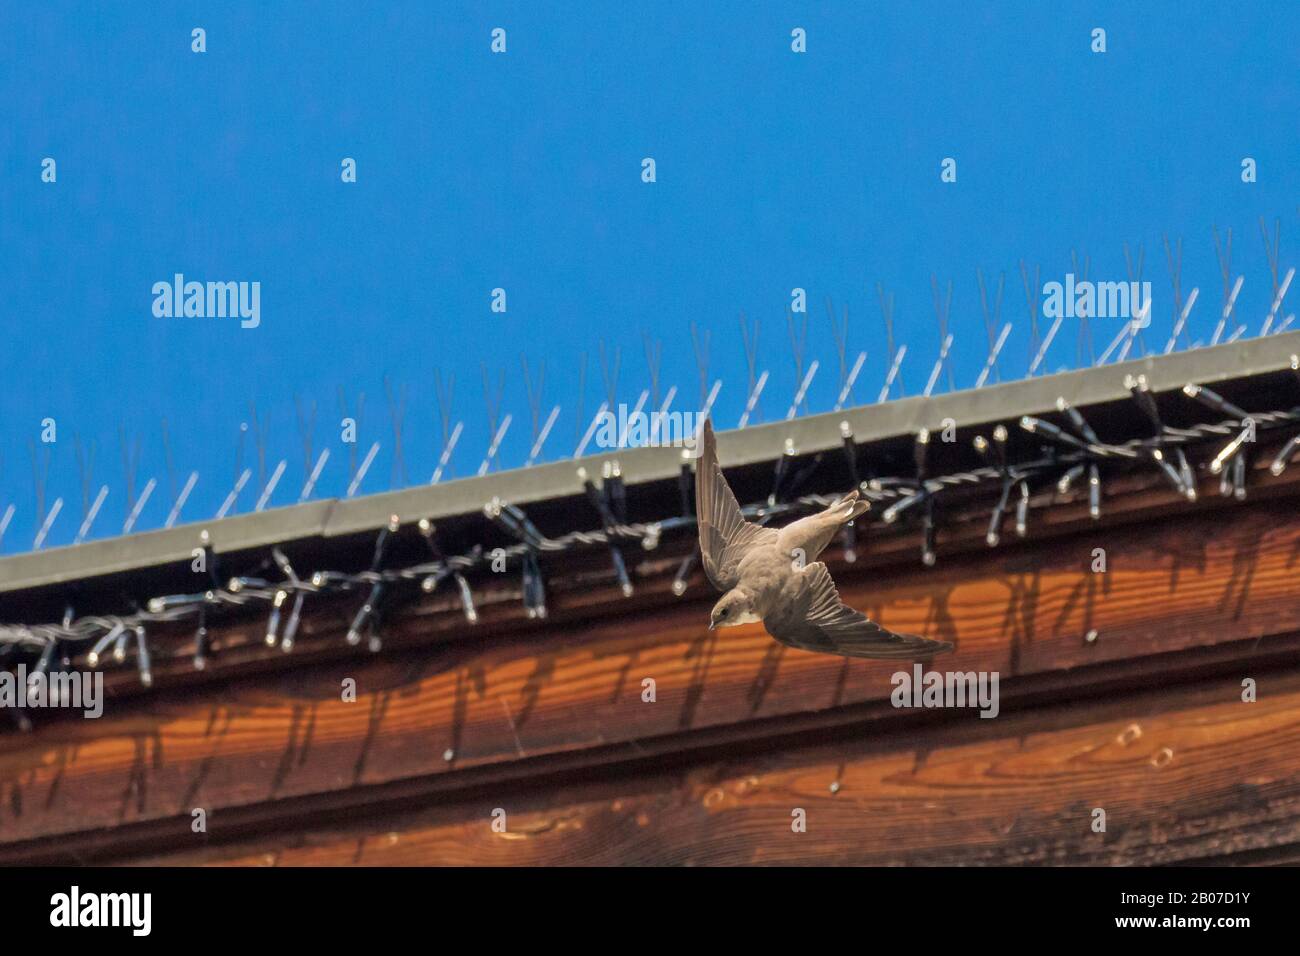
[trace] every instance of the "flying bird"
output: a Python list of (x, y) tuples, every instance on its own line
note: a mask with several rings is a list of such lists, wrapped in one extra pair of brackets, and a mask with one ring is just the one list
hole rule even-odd
[(870, 505), (855, 490), (819, 513), (801, 519), (777, 531), (746, 521), (717, 461), (716, 441), (710, 421), (705, 420), (695, 478), (699, 535), (702, 564), (712, 584), (724, 593), (711, 612), (710, 630), (761, 621), (769, 634), (783, 644), (811, 651), (866, 658), (905, 660), (922, 659), (952, 648), (951, 643), (891, 632), (842, 602), (825, 564), (816, 560), (842, 526), (867, 511)]

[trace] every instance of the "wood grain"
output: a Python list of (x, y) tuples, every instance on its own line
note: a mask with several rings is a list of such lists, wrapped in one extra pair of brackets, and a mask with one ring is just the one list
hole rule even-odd
[[(449, 793), (482, 785), (484, 769), (501, 768), (500, 781), (529, 771), (533, 760), (564, 757), (563, 772), (661, 753), (772, 736), (772, 725), (814, 716), (822, 727), (867, 718), (907, 728), (910, 721), (957, 726), (965, 715), (900, 714), (885, 703), (897, 665), (847, 660), (784, 649), (755, 627), (708, 633), (704, 625), (713, 596), (699, 587), (680, 600), (667, 595), (667, 581), (655, 580), (626, 603), (592, 587), (579, 608), (559, 609), (550, 622), (485, 631), (481, 639), (427, 642), (428, 616), (419, 608), (390, 622), (392, 653), (315, 661), (304, 666), (113, 699), (103, 719), (43, 721), (32, 734), (0, 736), (0, 860), (25, 858), (56, 845), (73, 856), (110, 831), (157, 822), (186, 825), (195, 806), (214, 817), (256, 808), (259, 827), (277, 830), (277, 804), (291, 815), (295, 800), (346, 793), (414, 781)], [(957, 651), (935, 663), (944, 669), (1000, 671), (1003, 694), (1082, 698), (1108, 689), (1127, 672), (1149, 679), (1148, 659), (1173, 681), (1265, 660), (1300, 632), (1300, 529), (1292, 497), (1234, 505), (1230, 522), (1214, 511), (1189, 512), (1166, 520), (1096, 528), (1009, 548), (961, 554), (931, 570), (917, 564), (834, 569), (844, 597), (889, 627), (953, 640)], [(318, 634), (341, 633), (336, 613), (309, 622)], [(355, 704), (340, 700), (340, 684), (350, 677), (358, 684)], [(1107, 572), (1091, 572), (1096, 548), (1105, 548)], [(656, 701), (641, 700), (646, 678), (655, 680)]]
[[(575, 786), (562, 784), (482, 794), (476, 800), (330, 827), (314, 827), (309, 819), (275, 838), (223, 847), (183, 848), (142, 862), (253, 865), (484, 865), (993, 864), (1167, 864), (1244, 853), (1300, 839), (1300, 670), (1263, 680), (1259, 702), (1244, 703), (1238, 681), (1219, 681), (1169, 694), (1153, 691), (1077, 708), (1063, 706), (1018, 714), (1006, 720), (982, 720), (972, 714), (959, 725), (904, 731), (885, 740), (843, 734), (836, 739)], [(794, 809), (806, 811), (807, 832), (792, 832)], [(1096, 807), (1105, 810), (1105, 833), (1092, 831)], [(493, 831), (493, 811), (505, 811), (505, 832)]]

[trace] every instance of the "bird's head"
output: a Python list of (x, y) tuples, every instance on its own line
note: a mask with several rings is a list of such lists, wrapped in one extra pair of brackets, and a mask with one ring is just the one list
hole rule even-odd
[(756, 622), (762, 619), (755, 613), (750, 597), (739, 589), (733, 589), (725, 594), (714, 607), (711, 613), (710, 630)]

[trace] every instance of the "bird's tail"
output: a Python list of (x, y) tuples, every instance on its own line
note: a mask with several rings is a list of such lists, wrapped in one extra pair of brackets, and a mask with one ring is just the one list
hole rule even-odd
[(815, 561), (839, 532), (843, 525), (866, 512), (870, 503), (859, 498), (859, 492), (855, 491), (838, 500), (822, 511), (802, 518), (782, 529), (780, 533), (779, 548), (790, 553), (797, 549), (803, 553), (807, 562)]
[(861, 498), (858, 491), (854, 490), (828, 507), (824, 513), (835, 518), (840, 525), (855, 519), (868, 511), (871, 503)]

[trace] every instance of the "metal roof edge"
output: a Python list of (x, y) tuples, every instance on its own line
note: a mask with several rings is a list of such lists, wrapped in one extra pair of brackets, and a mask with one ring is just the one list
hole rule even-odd
[[(625, 483), (636, 484), (670, 478), (679, 470), (683, 451), (675, 446), (611, 449), (591, 456), (348, 499), (325, 499), (228, 517), (0, 558), (0, 594), (189, 560), (202, 530), (208, 529), (216, 552), (231, 552), (313, 537), (327, 538), (378, 529), (396, 514), (402, 522), (474, 513), (495, 497), (521, 505), (579, 493), (578, 467), (598, 476), (605, 462), (617, 458)], [(947, 417), (964, 427), (1053, 411), (1059, 395), (1079, 408), (1127, 397), (1126, 375), (1145, 374), (1153, 391), (1169, 391), (1192, 381), (1205, 384), (1280, 370), (1300, 348), (1300, 331), (1183, 352), (1149, 356), (1119, 364), (1078, 370), (927, 397), (912, 397), (718, 433), (719, 458), (729, 467), (773, 459), (789, 438), (799, 453), (827, 450), (840, 444), (840, 422), (847, 420), (858, 442), (868, 443), (915, 432), (922, 427), (937, 429)]]

